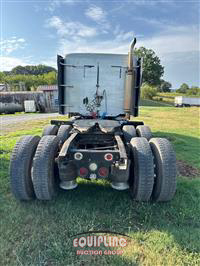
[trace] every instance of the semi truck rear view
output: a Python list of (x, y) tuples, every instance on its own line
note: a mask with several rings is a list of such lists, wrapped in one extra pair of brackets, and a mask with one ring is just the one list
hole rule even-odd
[[(51, 200), (61, 188), (67, 191), (74, 189), (78, 186), (77, 177), (90, 180), (101, 179), (108, 179), (112, 188), (118, 190), (129, 190), (133, 200), (139, 201), (168, 201), (172, 199), (176, 190), (176, 160), (174, 151), (169, 141), (163, 138), (153, 138), (150, 128), (142, 122), (134, 121), (134, 117), (138, 116), (141, 81), (142, 79), (142, 60), (134, 55), (135, 38), (131, 43), (128, 55), (120, 54), (76, 53), (69, 54), (64, 57), (58, 55), (57, 59), (58, 69), (59, 113), (71, 118), (64, 120), (52, 120), (50, 125), (45, 126), (42, 136), (24, 136), (17, 143), (13, 151), (10, 164), (10, 175), (12, 192), (18, 200), (30, 200), (34, 198), (41, 200)], [(129, 120), (132, 115), (133, 119)]]

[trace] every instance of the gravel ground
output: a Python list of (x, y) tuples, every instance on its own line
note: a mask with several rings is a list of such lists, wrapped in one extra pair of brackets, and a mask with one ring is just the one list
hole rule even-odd
[(12, 115), (1, 115), (0, 118), (0, 125), (1, 129), (7, 126), (8, 125), (12, 125), (12, 124), (25, 122), (33, 120), (44, 119), (50, 117), (55, 117), (60, 115), (57, 113), (45, 113), (41, 114), (37, 113), (35, 114), (30, 114)]

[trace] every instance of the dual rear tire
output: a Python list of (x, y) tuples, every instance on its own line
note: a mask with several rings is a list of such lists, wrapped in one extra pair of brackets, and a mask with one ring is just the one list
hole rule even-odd
[(153, 199), (157, 201), (169, 201), (174, 197), (176, 190), (176, 158), (175, 153), (170, 142), (166, 139), (162, 138), (154, 138), (149, 141), (151, 147), (154, 159), (155, 179), (153, 191), (152, 196)]
[(59, 139), (57, 136), (53, 136), (49, 135), (50, 136), (43, 136), (39, 143), (34, 157), (33, 164), (32, 178), (34, 190), (37, 198), (41, 200), (51, 200), (57, 193), (59, 185), (59, 181), (58, 168), (57, 164), (55, 160), (58, 155)]
[(138, 137), (143, 137), (147, 139), (148, 141), (153, 137), (152, 134), (151, 130), (150, 130), (149, 126), (144, 125), (140, 125), (136, 127), (136, 133)]
[(43, 130), (42, 136), (52, 135), (56, 135), (58, 131), (58, 126), (56, 125), (46, 125)]
[(24, 200), (30, 200), (34, 198), (35, 198), (35, 194), (33, 186), (32, 177), (32, 164), (36, 149), (38, 144), (40, 140), (40, 136), (24, 136), (17, 142), (13, 150), (12, 155), (10, 161), (10, 172), (11, 186), (11, 190), (14, 195), (17, 199)]
[(168, 201), (172, 199), (175, 193), (176, 189), (176, 159), (175, 154), (169, 141), (165, 139), (159, 138), (152, 138), (149, 143), (146, 138), (134, 138), (131, 140), (132, 160), (132, 168), (133, 170), (130, 177), (130, 186), (131, 194), (134, 199), (138, 201), (148, 201), (151, 199), (155, 201)]
[(145, 138), (133, 138), (131, 141), (132, 159), (132, 166), (133, 172), (131, 173), (132, 177), (130, 189), (132, 197), (136, 200), (139, 201), (148, 201), (150, 198), (152, 193), (154, 181), (153, 155), (152, 154), (150, 146), (148, 142)]
[(38, 136), (25, 136), (20, 139), (16, 144), (13, 150), (10, 162), (10, 170), (11, 188), (12, 192), (17, 199), (22, 200), (30, 200), (36, 197), (42, 200), (51, 200), (55, 196), (59, 186), (58, 166), (55, 160), (58, 154), (59, 146), (61, 142), (63, 144), (68, 137), (72, 126), (65, 125), (61, 125), (59, 128), (55, 125), (48, 125), (43, 129), (42, 139)]
[(124, 137), (126, 141), (126, 142), (130, 143), (131, 139), (135, 137), (143, 137), (147, 139), (148, 140), (149, 140), (153, 137), (152, 134), (151, 130), (150, 130), (149, 126), (144, 125), (140, 125), (135, 128), (134, 126), (130, 125), (125, 125), (122, 130), (123, 130)]
[(56, 136), (43, 136), (40, 140), (40, 136), (25, 136), (20, 139), (16, 144), (13, 151), (11, 158), (10, 165), (10, 170), (11, 188), (12, 192), (17, 199), (22, 200), (30, 200), (36, 198), (43, 200), (51, 200), (56, 194), (58, 187), (58, 181), (59, 181), (57, 165), (55, 161), (58, 152), (59, 142), (59, 138)]
[(57, 136), (60, 140), (61, 144), (63, 144), (67, 139), (68, 138), (72, 127), (69, 125), (61, 125), (58, 130), (57, 135)]
[(58, 129), (58, 126), (56, 125), (48, 125), (44, 127), (43, 131), (42, 136), (55, 135), (53, 136), (57, 135), (59, 138), (61, 143), (63, 144), (65, 141), (69, 136), (70, 130), (71, 130), (71, 126), (69, 125), (61, 125)]

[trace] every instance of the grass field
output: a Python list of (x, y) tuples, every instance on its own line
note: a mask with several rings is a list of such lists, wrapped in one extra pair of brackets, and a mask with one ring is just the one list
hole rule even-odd
[[(142, 120), (151, 127), (155, 136), (167, 137), (172, 143), (175, 148), (180, 167), (175, 198), (170, 203), (139, 203), (131, 201), (128, 191), (120, 192), (112, 190), (108, 183), (102, 181), (94, 182), (79, 181), (79, 187), (75, 191), (61, 192), (56, 199), (50, 202), (42, 202), (37, 200), (30, 202), (18, 202), (11, 196), (8, 171), (10, 154), (17, 140), (24, 134), (41, 134), (42, 129), (49, 119), (20, 124), (8, 133), (1, 137), (0, 158), (0, 174), (0, 265), (113, 265), (200, 265), (200, 155), (199, 108), (182, 108), (178, 109), (171, 107), (144, 107), (141, 111), (141, 116), (137, 120)], [(123, 255), (103, 256), (77, 256), (73, 243), (72, 235), (89, 230), (108, 230), (128, 234), (132, 239), (128, 239), (128, 245), (123, 250)]]
[(174, 102), (173, 98), (172, 101), (160, 101), (152, 100), (142, 99), (140, 100), (140, 104), (143, 108), (143, 106), (148, 107), (169, 107), (174, 106)]

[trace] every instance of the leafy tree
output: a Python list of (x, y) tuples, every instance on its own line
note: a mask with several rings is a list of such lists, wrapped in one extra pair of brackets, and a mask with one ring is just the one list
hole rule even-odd
[(145, 99), (149, 99), (152, 100), (154, 96), (155, 97), (157, 94), (157, 89), (154, 87), (150, 85), (144, 83), (142, 86), (141, 91), (141, 98)]
[(183, 83), (177, 91), (177, 92), (182, 93), (188, 93), (186, 92), (190, 89), (189, 88), (188, 84), (184, 83)]
[(12, 75), (14, 75), (23, 74), (21, 75), (25, 74), (29, 74), (29, 73), (26, 68), (26, 67), (21, 66), (17, 66), (11, 70), (9, 74)]
[(39, 64), (41, 65), (31, 66), (33, 65), (23, 66), (17, 66), (14, 68), (8, 73), (11, 75), (16, 75), (21, 74), (25, 75), (29, 74), (34, 75), (39, 75), (47, 73), (54, 71), (56, 72), (56, 68), (55, 70), (54, 68), (49, 66), (43, 65)]
[(164, 73), (164, 67), (162, 66), (159, 58), (152, 49), (146, 49), (145, 47), (141, 47), (137, 49), (135, 49), (135, 54), (138, 56), (143, 58), (143, 82), (147, 83), (151, 85), (156, 85), (154, 86), (160, 85), (160, 80)]
[(12, 90), (17, 91), (15, 90), (19, 90), (19, 83), (21, 82), (25, 84), (26, 91), (27, 90), (36, 90), (39, 85), (53, 85), (57, 83), (57, 77), (56, 79), (57, 73), (53, 71), (42, 75), (32, 75), (28, 74), (24, 75), (23, 74), (13, 75), (5, 75), (4, 82), (8, 83), (10, 85), (11, 89)]
[(54, 71), (52, 71), (48, 73), (43, 75), (44, 82), (48, 85), (52, 85), (57, 83), (57, 73)]
[(159, 87), (158, 88), (159, 91), (162, 92), (170, 92), (171, 91), (170, 88), (172, 87), (171, 83), (162, 79), (161, 78), (161, 83)]
[(200, 93), (200, 88), (197, 87), (197, 86), (193, 86), (187, 91), (187, 95), (198, 95), (199, 97)]
[(0, 82), (3, 83), (5, 82), (5, 78), (6, 76), (4, 72), (0, 72)]

